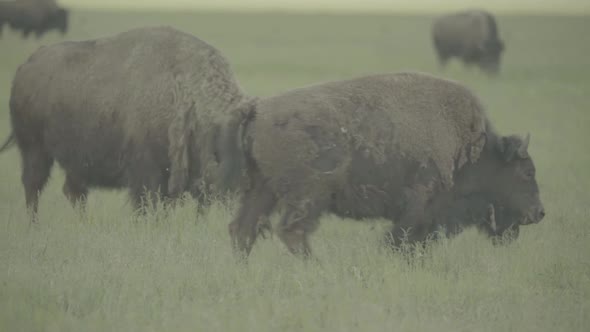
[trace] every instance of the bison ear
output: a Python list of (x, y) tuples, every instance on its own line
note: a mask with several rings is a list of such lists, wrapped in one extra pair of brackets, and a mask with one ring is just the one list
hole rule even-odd
[(170, 174), (168, 182), (168, 192), (171, 198), (179, 197), (186, 189), (188, 185), (189, 171), (189, 152), (193, 121), (192, 122), (195, 105), (194, 100), (189, 109), (176, 116), (173, 120), (168, 130), (169, 146)]
[(529, 157), (528, 152), (528, 147), (530, 136), (528, 133), (524, 140), (518, 136), (514, 135), (502, 137), (501, 142), (499, 148), (504, 160), (507, 162), (509, 162), (517, 158), (525, 159)]

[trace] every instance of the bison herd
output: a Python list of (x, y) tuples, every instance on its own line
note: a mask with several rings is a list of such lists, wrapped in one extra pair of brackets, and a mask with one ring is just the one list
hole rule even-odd
[[(472, 225), (492, 238), (517, 237), (520, 226), (539, 222), (545, 215), (536, 180), (534, 163), (528, 151), (530, 136), (502, 135), (494, 128), (477, 96), (468, 88), (456, 82), (417, 72), (373, 75), (297, 88), (272, 97), (260, 98), (245, 94), (223, 54), (201, 39), (169, 27), (145, 27), (98, 39), (59, 43), (37, 49), (18, 69), (13, 80), (9, 104), (12, 132), (1, 151), (16, 143), (22, 157), (22, 178), (28, 210), (36, 221), (39, 196), (56, 161), (65, 172), (64, 195), (74, 204), (83, 204), (90, 188), (128, 189), (135, 209), (143, 209), (157, 196), (170, 203), (186, 192), (206, 204), (205, 196), (235, 193), (240, 196), (239, 209), (228, 230), (236, 252), (248, 255), (262, 226), (268, 228), (270, 215), (277, 211), (281, 216), (276, 231), (291, 253), (307, 257), (312, 253), (307, 237), (317, 228), (319, 219), (325, 212), (352, 219), (383, 218), (396, 222), (383, 240), (395, 249), (404, 242), (419, 243), (442, 231), (449, 237)], [(497, 73), (503, 48), (494, 18), (485, 11), (467, 11), (438, 18), (433, 25), (433, 42), (441, 64), (455, 56), (490, 73)], [(43, 0), (23, 0), (0, 5), (0, 23), (39, 34), (51, 27), (67, 28), (67, 12)]]

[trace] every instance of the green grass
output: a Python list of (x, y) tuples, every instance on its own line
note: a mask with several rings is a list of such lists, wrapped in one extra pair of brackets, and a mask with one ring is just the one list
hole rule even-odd
[[(326, 217), (311, 241), (319, 262), (305, 263), (291, 256), (276, 237), (258, 242), (247, 265), (237, 264), (232, 258), (227, 227), (236, 205), (216, 204), (196, 219), (193, 203), (171, 211), (168, 217), (159, 212), (144, 219), (133, 218), (125, 193), (92, 191), (86, 219), (71, 208), (61, 193), (63, 176), (57, 167), (41, 199), (40, 223), (32, 225), (27, 221), (20, 178), (18, 151), (14, 148), (0, 157), (0, 331), (411, 331), (586, 331), (590, 329), (590, 162), (588, 129), (590, 125), (590, 20), (586, 17), (499, 17), (499, 27), (507, 45), (501, 77), (492, 80), (455, 62), (444, 73), (438, 70), (429, 41), (430, 17), (292, 15), (280, 14), (206, 14), (73, 12), (70, 39), (82, 39), (107, 35), (141, 25), (170, 24), (199, 36), (221, 49), (234, 65), (238, 76), (248, 93), (265, 96), (310, 83), (373, 73), (412, 69), (430, 72), (464, 82), (480, 95), (498, 129), (504, 133), (531, 133), (531, 152), (538, 168), (537, 177), (548, 216), (540, 224), (523, 227), (519, 240), (509, 246), (495, 247), (473, 230), (454, 239), (435, 244), (425, 255), (408, 263), (402, 257), (390, 254), (377, 245), (385, 226)], [(0, 42), (0, 139), (10, 132), (7, 104), (11, 79), (17, 66), (40, 45), (63, 40), (55, 33), (39, 41), (21, 39), (7, 30)]]

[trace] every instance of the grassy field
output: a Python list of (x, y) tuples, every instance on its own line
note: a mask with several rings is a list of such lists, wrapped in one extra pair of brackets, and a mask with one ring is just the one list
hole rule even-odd
[[(499, 28), (507, 46), (501, 77), (492, 80), (455, 62), (445, 72), (438, 71), (429, 37), (430, 17), (293, 15), (277, 14), (165, 13), (73, 12), (70, 39), (83, 39), (106, 35), (142, 25), (169, 24), (192, 33), (214, 44), (228, 56), (248, 93), (264, 96), (314, 82), (346, 78), (369, 73), (420, 70), (456, 79), (472, 87), (483, 100), (494, 123), (502, 133), (531, 133), (531, 147), (547, 216), (540, 224), (523, 227), (519, 240), (509, 246), (495, 247), (473, 230), (452, 240), (436, 243), (423, 256), (409, 262), (382, 249), (377, 243), (386, 224), (349, 221), (326, 216), (311, 242), (319, 262), (305, 263), (291, 256), (276, 237), (258, 242), (247, 265), (237, 264), (232, 257), (227, 228), (236, 204), (216, 204), (196, 219), (193, 203), (169, 212), (166, 218), (160, 210), (144, 219), (133, 218), (126, 195), (121, 192), (91, 192), (88, 217), (81, 217), (60, 193), (64, 177), (57, 166), (41, 200), (40, 222), (31, 226), (26, 217), (16, 148), (0, 156), (0, 331), (501, 331), (590, 331), (590, 152), (590, 99), (590, 20), (586, 17), (499, 17)], [(55, 33), (40, 40), (21, 41), (16, 34), (6, 31), (0, 42), (0, 139), (10, 132), (7, 104), (11, 79), (17, 66), (40, 45), (63, 40)]]

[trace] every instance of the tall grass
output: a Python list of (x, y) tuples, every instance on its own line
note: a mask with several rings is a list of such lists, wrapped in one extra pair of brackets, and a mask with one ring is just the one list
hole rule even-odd
[[(86, 216), (71, 208), (61, 193), (63, 176), (57, 166), (41, 200), (39, 224), (28, 224), (20, 178), (18, 150), (14, 149), (0, 156), (0, 331), (320, 331), (587, 331), (590, 327), (590, 249), (589, 167), (590, 83), (590, 21), (586, 18), (554, 18), (500, 17), (500, 34), (506, 38), (507, 50), (501, 76), (492, 80), (455, 62), (445, 72), (438, 71), (430, 43), (428, 17), (200, 14), (150, 14), (73, 12), (70, 39), (84, 39), (118, 32), (135, 26), (169, 24), (200, 36), (227, 54), (246, 90), (255, 95), (268, 95), (313, 82), (344, 78), (370, 73), (411, 69), (430, 72), (466, 83), (481, 97), (498, 129), (504, 133), (531, 133), (531, 152), (536, 164), (541, 193), (548, 215), (540, 224), (523, 227), (520, 238), (509, 246), (495, 247), (473, 229), (454, 239), (435, 243), (421, 256), (409, 261), (378, 246), (387, 222), (358, 222), (326, 216), (311, 241), (317, 261), (305, 263), (291, 256), (276, 237), (258, 241), (247, 265), (236, 262), (231, 253), (227, 226), (235, 210), (235, 203), (216, 203), (197, 215), (195, 202), (169, 211), (158, 210), (144, 218), (134, 217), (125, 193), (92, 191)], [(62, 40), (56, 33), (40, 41), (23, 41), (7, 30), (0, 42), (0, 138), (10, 133), (7, 103), (11, 78), (16, 68), (37, 46)]]

